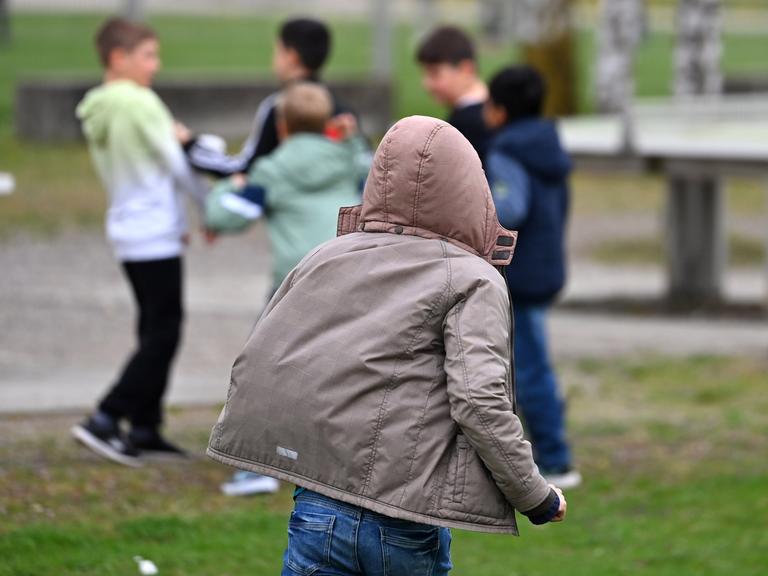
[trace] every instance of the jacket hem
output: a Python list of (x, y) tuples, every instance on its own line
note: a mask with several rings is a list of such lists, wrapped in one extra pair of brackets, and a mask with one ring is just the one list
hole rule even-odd
[(113, 251), (117, 260), (122, 261), (147, 261), (178, 257), (183, 254), (183, 244), (179, 239), (165, 241), (158, 241), (129, 246), (117, 242), (113, 242)]
[(214, 460), (227, 465), (271, 476), (317, 492), (325, 496), (350, 504), (358, 506), (389, 517), (442, 527), (460, 529), (477, 532), (519, 535), (516, 525), (496, 526), (455, 520), (423, 514), (407, 510), (366, 497), (349, 493), (339, 489), (316, 481), (309, 478), (285, 471), (271, 466), (241, 459), (221, 452), (210, 446), (206, 450), (207, 455)]

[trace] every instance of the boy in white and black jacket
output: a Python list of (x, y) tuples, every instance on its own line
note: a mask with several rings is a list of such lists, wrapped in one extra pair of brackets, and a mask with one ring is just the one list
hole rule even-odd
[[(276, 125), (279, 91), (265, 98), (258, 107), (251, 132), (238, 154), (232, 155), (205, 146), (203, 142), (182, 126), (177, 134), (192, 165), (199, 171), (218, 177), (225, 177), (240, 173), (247, 173), (256, 159), (272, 152), (279, 145)], [(281, 27), (274, 47), (272, 67), (274, 73), (283, 87), (298, 81), (320, 82), (319, 73), (326, 61), (331, 47), (331, 35), (327, 25), (314, 19), (300, 18), (286, 21)], [(334, 117), (349, 111), (333, 96)]]

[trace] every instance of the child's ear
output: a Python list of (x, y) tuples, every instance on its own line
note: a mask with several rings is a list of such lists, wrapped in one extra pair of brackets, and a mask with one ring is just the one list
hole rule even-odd
[(127, 53), (125, 49), (121, 47), (117, 47), (110, 50), (108, 57), (108, 67), (114, 70), (121, 70), (124, 64)]
[(284, 140), (290, 135), (287, 124), (282, 116), (283, 115), (278, 114), (276, 121), (276, 129), (279, 142)]
[(291, 47), (284, 47), (284, 51), (287, 59), (289, 63), (292, 67), (304, 67), (304, 65), (297, 50)]
[(484, 103), (483, 110), (483, 117), (486, 127), (493, 130), (499, 128), (507, 122), (508, 117), (506, 109), (502, 106), (498, 105), (489, 99)]
[(509, 120), (509, 116), (507, 110), (504, 106), (499, 105), (495, 105), (497, 112), (499, 123), (501, 125), (506, 124)]
[(464, 59), (459, 62), (457, 66), (462, 73), (466, 75), (477, 76), (477, 68), (476, 63), (472, 60), (468, 59)]

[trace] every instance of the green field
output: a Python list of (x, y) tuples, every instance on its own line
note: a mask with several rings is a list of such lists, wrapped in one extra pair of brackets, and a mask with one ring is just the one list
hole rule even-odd
[[(570, 576), (635, 575), (664, 576), (762, 576), (765, 572), (765, 551), (768, 546), (768, 460), (768, 397), (765, 393), (766, 361), (707, 358), (679, 360), (650, 359), (570, 362), (561, 366), (568, 393), (572, 438), (585, 485), (569, 493), (569, 517), (564, 524), (535, 528), (521, 521), (522, 538), (454, 531), (453, 551), (456, 576), (494, 576), (562, 574)], [(230, 500), (217, 493), (217, 484), (227, 478), (228, 470), (205, 460), (181, 467), (166, 466), (129, 470), (99, 461), (71, 443), (64, 432), (75, 416), (18, 417), (0, 423), (0, 576), (79, 575), (107, 576), (137, 573), (131, 557), (138, 554), (156, 561), (162, 575), (195, 576), (254, 574), (277, 574), (286, 540), (286, 519), (291, 506), (291, 487), (286, 485), (277, 496)], [(201, 453), (218, 411), (214, 409), (172, 411), (170, 418), (171, 434)]]
[[(103, 219), (104, 195), (94, 175), (87, 154), (81, 145), (45, 145), (20, 142), (12, 136), (13, 97), (15, 84), (20, 78), (50, 75), (84, 75), (98, 78), (99, 70), (91, 45), (92, 34), (104, 16), (91, 14), (47, 14), (15, 13), (12, 19), (14, 42), (10, 47), (0, 48), (0, 170), (13, 172), (17, 179), (17, 194), (0, 200), (0, 236), (20, 231), (53, 232), (64, 227), (97, 224)], [(268, 75), (272, 42), (279, 20), (249, 16), (227, 17), (159, 16), (152, 19), (163, 41), (164, 74), (198, 77)], [(576, 214), (585, 207), (587, 213), (613, 212), (620, 206), (629, 210), (658, 211), (661, 205), (659, 178), (582, 178), (576, 178)], [(444, 112), (431, 101), (421, 88), (418, 68), (413, 61), (413, 35), (409, 27), (397, 27), (395, 50), (396, 115), (401, 116), (417, 113), (439, 115)], [(326, 76), (365, 76), (370, 60), (369, 27), (364, 23), (349, 21), (334, 22), (335, 47)], [(666, 34), (652, 34), (639, 52), (636, 65), (638, 94), (644, 95), (665, 95), (670, 82), (672, 38)], [(724, 68), (729, 72), (768, 73), (768, 62), (762, 55), (768, 52), (768, 36), (725, 36)], [(590, 80), (593, 57), (592, 32), (582, 31), (578, 37), (581, 106), (584, 111), (591, 108)], [(480, 66), (484, 76), (517, 56), (513, 45), (497, 47), (481, 46)], [(735, 195), (732, 201), (749, 213), (764, 209), (764, 200), (758, 186), (747, 185), (748, 193)], [(635, 192), (642, 183), (641, 194)], [(620, 190), (634, 191), (623, 195)]]
[[(271, 47), (279, 20), (254, 16), (204, 17), (174, 15), (152, 17), (151, 22), (161, 35), (166, 75), (193, 75), (197, 76), (269, 74)], [(14, 83), (23, 76), (82, 74), (98, 76), (99, 70), (91, 45), (92, 35), (104, 16), (83, 14), (35, 14), (22, 12), (12, 15), (14, 41), (10, 48), (0, 49), (0, 125), (7, 136), (12, 114)], [(438, 114), (440, 110), (430, 102), (420, 87), (418, 68), (413, 61), (414, 35), (409, 27), (399, 26), (396, 31), (394, 62), (398, 116), (416, 113)], [(333, 21), (335, 49), (326, 73), (330, 76), (366, 75), (371, 59), (370, 29), (367, 23), (351, 21)], [(638, 52), (636, 65), (637, 94), (643, 96), (669, 94), (673, 39), (667, 33), (651, 33)], [(768, 53), (768, 35), (737, 35), (725, 34), (723, 67), (726, 73), (768, 74), (768, 64), (763, 55)], [(581, 105), (587, 111), (591, 106), (591, 78), (594, 52), (592, 31), (586, 30), (578, 34), (578, 59)], [(486, 77), (503, 64), (517, 59), (513, 45), (499, 47), (481, 46), (480, 68)]]

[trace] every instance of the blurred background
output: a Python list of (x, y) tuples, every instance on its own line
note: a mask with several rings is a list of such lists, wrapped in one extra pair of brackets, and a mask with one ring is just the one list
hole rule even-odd
[(105, 197), (72, 114), (84, 91), (101, 80), (92, 44), (94, 32), (107, 15), (124, 14), (149, 21), (161, 38), (163, 68), (156, 87), (175, 115), (193, 128), (223, 134), (235, 151), (248, 132), (258, 101), (276, 87), (269, 68), (277, 25), (288, 16), (311, 15), (330, 22), (335, 44), (324, 78), (361, 113), (363, 128), (375, 143), (395, 119), (412, 114), (447, 115), (423, 90), (414, 52), (418, 40), (437, 23), (457, 23), (472, 33), (480, 49), (480, 73), (486, 80), (504, 64), (527, 61), (543, 71), (551, 90), (547, 113), (558, 117), (564, 143), (576, 161), (569, 235), (570, 281), (549, 325), (555, 354), (568, 405), (570, 433), (584, 484), (568, 496), (573, 514), (562, 527), (522, 527), (523, 539), (454, 532), (455, 574), (489, 575), (534, 574), (764, 574), (768, 537), (768, 183), (768, 4), (763, 0), (444, 0), (440, 1), (262, 0), (0, 0), (0, 558), (0, 574), (134, 574), (136, 554), (154, 560), (163, 575), (277, 573), (286, 541), (285, 518), (292, 505), (290, 486), (272, 497), (232, 502), (216, 490), (230, 472), (203, 459), (203, 448), (226, 393), (229, 370), (263, 304), (269, 285), (269, 253), (263, 226), (207, 247), (196, 234), (187, 259), (185, 339), (171, 386), (169, 430), (202, 456), (189, 465), (126, 470), (100, 461), (74, 446), (66, 431), (105, 389), (132, 344), (132, 302), (103, 234)]

